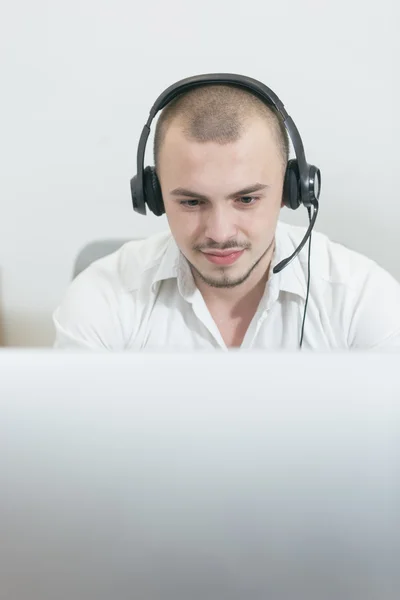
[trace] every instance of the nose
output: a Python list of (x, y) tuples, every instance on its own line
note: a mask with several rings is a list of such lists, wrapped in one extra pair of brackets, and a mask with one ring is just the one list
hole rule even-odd
[(233, 237), (237, 235), (237, 229), (232, 212), (232, 209), (222, 203), (218, 203), (218, 205), (211, 206), (208, 212), (207, 210), (205, 233), (206, 237), (219, 244), (222, 244)]

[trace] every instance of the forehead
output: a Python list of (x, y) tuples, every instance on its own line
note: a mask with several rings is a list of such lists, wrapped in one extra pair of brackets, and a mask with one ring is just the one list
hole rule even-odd
[(160, 150), (159, 163), (159, 174), (164, 176), (171, 175), (176, 171), (190, 173), (230, 169), (258, 169), (267, 167), (271, 170), (280, 169), (281, 165), (281, 156), (277, 139), (273, 126), (264, 119), (256, 118), (247, 123), (241, 135), (236, 141), (225, 143), (209, 141), (205, 142), (192, 139), (185, 135), (182, 125), (174, 121), (167, 129), (163, 143)]

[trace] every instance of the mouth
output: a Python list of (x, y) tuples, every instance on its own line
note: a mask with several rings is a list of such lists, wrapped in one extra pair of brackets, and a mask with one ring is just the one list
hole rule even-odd
[(222, 265), (228, 265), (232, 264), (238, 260), (242, 254), (243, 254), (244, 250), (240, 250), (234, 251), (230, 250), (228, 251), (212, 253), (208, 252), (203, 252), (203, 254), (206, 258), (206, 259), (215, 264)]

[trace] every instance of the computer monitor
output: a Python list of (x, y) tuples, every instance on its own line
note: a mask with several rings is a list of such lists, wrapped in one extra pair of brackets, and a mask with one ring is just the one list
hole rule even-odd
[(400, 551), (400, 402), (399, 355), (390, 354), (226, 352), (170, 353), (75, 353), (41, 350), (2, 350), (0, 358), (0, 598), (6, 600), (210, 600), (397, 600), (400, 596), (399, 565)]

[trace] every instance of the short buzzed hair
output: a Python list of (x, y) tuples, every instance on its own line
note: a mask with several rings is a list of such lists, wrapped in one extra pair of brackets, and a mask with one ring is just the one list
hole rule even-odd
[(159, 164), (160, 150), (169, 125), (175, 120), (179, 120), (182, 125), (183, 133), (190, 139), (201, 142), (215, 142), (221, 145), (237, 141), (241, 136), (249, 119), (254, 116), (262, 117), (271, 124), (285, 168), (289, 158), (289, 139), (287, 131), (275, 108), (267, 105), (250, 91), (227, 84), (208, 84), (182, 93), (168, 104), (161, 112), (156, 125), (154, 140), (154, 162), (156, 169)]

